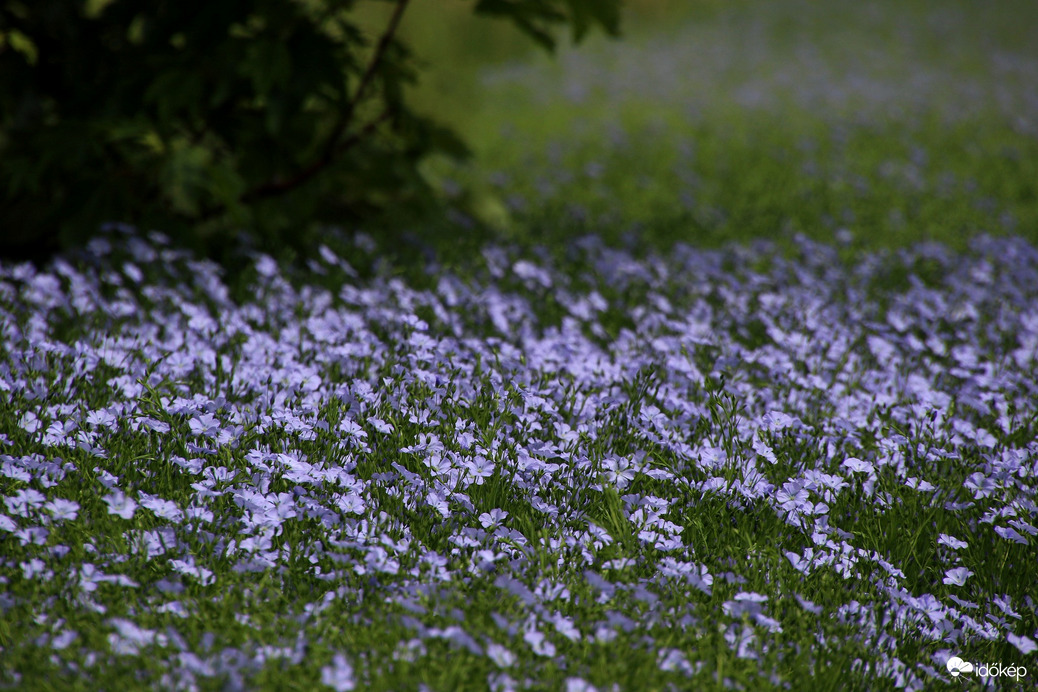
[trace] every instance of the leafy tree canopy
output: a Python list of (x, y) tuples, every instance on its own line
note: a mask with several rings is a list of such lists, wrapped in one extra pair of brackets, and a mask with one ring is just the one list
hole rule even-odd
[[(299, 244), (322, 225), (343, 225), (366, 218), (378, 208), (424, 209), (434, 198), (417, 165), (434, 152), (463, 159), (469, 152), (456, 133), (409, 108), (404, 89), (418, 79), (415, 57), (396, 32), (410, 0), (392, 0), (389, 20), (379, 35), (365, 35), (354, 19), (357, 0), (9, 0), (0, 0), (0, 225), (0, 252), (40, 255), (80, 243), (95, 234), (103, 223), (116, 221), (161, 230), (185, 242), (210, 249), (239, 232), (252, 232), (263, 245)], [(510, 21), (547, 50), (555, 47), (554, 29), (568, 26), (577, 42), (596, 26), (615, 36), (619, 32), (619, 0), (477, 0), (473, 12)]]

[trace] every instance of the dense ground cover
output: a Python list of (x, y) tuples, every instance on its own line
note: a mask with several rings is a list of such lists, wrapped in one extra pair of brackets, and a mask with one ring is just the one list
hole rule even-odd
[(1020, 240), (981, 238), (961, 257), (934, 245), (842, 265), (835, 250), (803, 241), (799, 258), (781, 259), (767, 243), (710, 252), (677, 245), (669, 254), (637, 257), (586, 237), (574, 242), (565, 262), (490, 246), (465, 278), (430, 265), (428, 288), (409, 285), (366, 254), (365, 238), (341, 256), (326, 249), (304, 281), (291, 282), (268, 256), (255, 258), (255, 277), (234, 301), (213, 265), (117, 232), (74, 265), (62, 260), (43, 273), (24, 265), (2, 267), (2, 378), (3, 683), (70, 689), (173, 687), (391, 689), (568, 688), (795, 688), (809, 676), (831, 689), (919, 688), (947, 676), (947, 657), (1027, 665), (1038, 645), (1038, 608), (1032, 596), (1036, 551), (1038, 251)]
[(690, 20), (639, 31), (616, 43), (600, 38), (551, 60), (541, 55), (480, 71), (482, 105), (458, 110), (466, 134), (481, 156), (471, 168), (438, 167), (442, 176), (483, 187), (484, 217), (523, 235), (532, 231), (544, 242), (563, 242), (571, 234), (592, 232), (613, 242), (650, 243), (663, 250), (675, 240), (713, 246), (763, 237), (775, 239), (784, 249), (798, 233), (827, 243), (841, 227), (854, 230), (857, 242), (869, 247), (899, 247), (936, 239), (960, 251), (975, 233), (1014, 233), (1038, 243), (1038, 95), (1033, 86), (1038, 80), (1038, 5), (1012, 1), (992, 12), (986, 4), (966, 1), (845, 3), (780, 0), (776, 2), (687, 3)]
[(499, 232), (485, 235), (463, 214), (402, 236), (335, 235), (304, 270), (243, 250), (243, 271), (234, 276), (165, 244), (162, 236), (116, 227), (87, 251), (48, 266), (0, 264), (0, 686), (27, 689), (460, 689), (926, 689), (951, 683), (948, 658), (1028, 667), (1026, 678), (988, 678), (989, 687), (1027, 687), (1037, 676), (1038, 391), (1038, 200), (1035, 196), (1038, 60), (1026, 39), (1036, 20), (1030, 4), (1007, 2), (997, 14), (970, 2), (841, 5), (782, 0), (764, 5), (697, 3), (694, 23), (562, 55), (559, 65), (520, 63), (483, 72), (487, 104), (464, 125), (482, 155), (473, 167), (432, 169), (448, 197), (475, 187), (474, 209)]

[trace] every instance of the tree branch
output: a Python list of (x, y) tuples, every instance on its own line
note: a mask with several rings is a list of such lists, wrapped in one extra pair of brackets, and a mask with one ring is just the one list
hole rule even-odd
[(342, 114), (339, 122), (332, 134), (326, 147), (326, 156), (333, 151), (339, 138), (348, 124), (376, 73), (384, 55), (394, 36), (410, 0), (398, 0), (394, 11), (384, 32), (380, 37), (373, 55), (358, 85), (353, 97)]
[(378, 126), (389, 118), (392, 113), (389, 105), (372, 121), (340, 143), (340, 139), (352, 120), (357, 108), (378, 71), (385, 53), (393, 39), (410, 0), (398, 0), (386, 28), (379, 39), (372, 57), (365, 70), (352, 97), (342, 112), (324, 148), (322, 156), (288, 180), (271, 180), (248, 191), (239, 198), (244, 203), (279, 195), (289, 191), (308, 181), (333, 162), (335, 158), (371, 134)]
[(362, 128), (340, 143), (315, 162), (288, 180), (275, 180), (260, 185), (247, 192), (240, 197), (241, 202), (246, 203), (277, 196), (295, 188), (311, 179), (332, 162), (336, 155), (340, 155), (351, 148), (370, 135), (385, 121), (393, 114), (388, 105), (377, 117), (368, 123)]

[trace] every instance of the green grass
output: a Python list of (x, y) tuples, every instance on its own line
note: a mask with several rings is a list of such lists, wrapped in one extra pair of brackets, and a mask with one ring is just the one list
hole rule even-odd
[[(1007, 635), (1038, 638), (1034, 592), (1035, 536), (1016, 542), (994, 532), (1014, 521), (1035, 524), (1033, 461), (1037, 436), (1032, 360), (1013, 355), (1033, 347), (1034, 245), (1038, 243), (1035, 6), (1031, 3), (821, 3), (694, 3), (637, 21), (623, 43), (597, 39), (553, 62), (510, 47), (483, 70), (445, 22), (419, 48), (444, 66), (415, 97), (464, 131), (477, 155), (467, 166), (431, 161), (428, 170), (457, 214), (380, 236), (328, 239), (354, 272), (326, 259), (267, 277), (256, 262), (223, 284), (213, 267), (160, 249), (154, 257), (113, 237), (116, 250), (38, 274), (6, 265), (0, 278), (0, 522), (0, 686), (31, 690), (166, 689), (194, 680), (199, 689), (315, 690), (337, 654), (347, 656), (357, 690), (481, 690), (500, 672), (533, 689), (562, 689), (569, 677), (607, 689), (894, 689), (896, 675), (862, 668), (903, 665), (924, 687), (949, 683), (941, 661), (949, 650), (975, 662), (1034, 663)], [(430, 433), (461, 459), (478, 453), (494, 464), (489, 477), (448, 487), (417, 445)], [(778, 492), (785, 484), (811, 480), (806, 502), (825, 502), (828, 525), (786, 519)], [(77, 503), (75, 518), (13, 500), (29, 491)], [(505, 333), (487, 309), (496, 299), (515, 308), (500, 321), (531, 328), (526, 337)], [(803, 428), (769, 429), (762, 416), (772, 409), (800, 417)], [(891, 389), (916, 374), (943, 397)], [(114, 512), (113, 488), (139, 502), (129, 520)], [(772, 487), (759, 495), (717, 488), (758, 478)], [(745, 592), (767, 596), (760, 614), (737, 612)], [(496, 508), (508, 513), (496, 537), (478, 519)], [(867, 339), (878, 334), (896, 345), (894, 357), (879, 357)], [(536, 653), (525, 627), (545, 633), (555, 653)], [(941, 618), (908, 603), (927, 594), (941, 603)], [(840, 466), (850, 456), (876, 465), (875, 477)], [(979, 471), (999, 486), (987, 496), (968, 485)], [(802, 573), (791, 558), (811, 550), (822, 563)], [(514, 270), (521, 259), (548, 275), (548, 285)], [(707, 571), (713, 583), (668, 575), (685, 567)], [(619, 481), (607, 464), (632, 459), (631, 478)], [(948, 568), (973, 571), (963, 587), (945, 582)], [(1022, 236), (1026, 243), (997, 245), (980, 234)], [(72, 422), (80, 447), (48, 426)], [(86, 566), (133, 581), (92, 581)], [(277, 518), (264, 499), (279, 495), (289, 510)], [(980, 366), (962, 365), (964, 345), (980, 353)], [(942, 533), (969, 543), (956, 551), (938, 542)], [(607, 353), (605, 374), (590, 372), (596, 353)], [(495, 662), (490, 644), (504, 647), (515, 660)], [(425, 321), (432, 342), (423, 344), (413, 319)], [(481, 549), (501, 554), (494, 567), (481, 563)], [(588, 233), (625, 252), (587, 245)], [(212, 430), (195, 431), (207, 413), (217, 418)], [(145, 509), (142, 492), (169, 502)], [(949, 254), (916, 245), (939, 240)], [(339, 429), (352, 419), (363, 439)], [(681, 550), (655, 541), (680, 538)]]
[(598, 36), (553, 58), (534, 54), (524, 62), (500, 63), (476, 74), (453, 54), (437, 55), (432, 41), (426, 50), (433, 84), (447, 75), (459, 91), (426, 89), (416, 94), (418, 104), (458, 127), (478, 155), (469, 166), (430, 162), (429, 177), (459, 181), (467, 192), (458, 202), (481, 220), (518, 238), (558, 245), (579, 232), (592, 232), (614, 242), (665, 249), (675, 240), (715, 246), (734, 240), (777, 239), (785, 249), (796, 234), (830, 242), (838, 229), (849, 229), (863, 248), (897, 248), (932, 239), (961, 250), (976, 233), (1010, 233), (1038, 239), (1038, 148), (1032, 83), (1038, 73), (1038, 52), (1029, 38), (1038, 27), (1038, 12), (1031, 3), (1009, 2), (994, 13), (974, 2), (838, 4), (785, 1), (724, 5), (691, 3), (684, 13), (672, 8), (657, 15), (655, 30), (637, 23), (619, 43)]
[[(9, 399), (0, 409), (6, 444), (2, 487), (9, 521), (3, 551), (4, 608), (0, 656), (21, 689), (171, 688), (171, 674), (220, 690), (240, 676), (247, 689), (314, 689), (335, 655), (347, 652), (358, 689), (482, 689), (500, 668), (485, 651), (492, 642), (512, 652), (504, 671), (537, 689), (558, 689), (567, 677), (621, 689), (748, 688), (880, 689), (893, 688), (890, 675), (870, 676), (857, 667), (901, 661), (915, 675), (949, 646), (926, 633), (927, 621), (883, 622), (906, 599), (931, 594), (947, 607), (951, 595), (978, 603), (977, 619), (1028, 637), (1038, 625), (1029, 603), (1035, 548), (996, 537), (987, 517), (1006, 508), (1033, 522), (1033, 487), (1025, 474), (998, 472), (999, 450), (1022, 452), (1034, 448), (1034, 408), (1020, 370), (986, 392), (1016, 412), (1007, 426), (957, 405), (927, 408), (909, 396), (883, 405), (881, 382), (915, 372), (954, 399), (972, 396), (935, 353), (894, 368), (871, 355), (855, 322), (830, 323), (845, 307), (838, 287), (809, 289), (826, 306), (822, 326), (810, 327), (796, 296), (824, 276), (826, 260), (808, 253), (795, 266), (768, 259), (764, 253), (702, 257), (697, 289), (682, 275), (618, 289), (594, 251), (552, 276), (562, 287), (579, 277), (609, 305), (632, 312), (654, 295), (667, 295), (678, 315), (717, 303), (711, 338), (680, 352), (707, 375), (684, 377), (658, 349), (617, 354), (622, 376), (588, 381), (537, 356), (493, 345), (495, 330), (475, 304), (466, 309), (468, 344), (450, 339), (436, 310), (427, 320), (442, 358), (417, 346), (399, 325), (427, 295), (380, 277), (361, 284), (382, 295), (369, 312), (351, 312), (353, 281), (327, 265), (293, 290), (280, 278), (256, 276), (241, 312), (213, 293), (213, 267), (115, 254), (69, 277), (73, 285), (96, 285), (110, 305), (130, 298), (115, 281), (126, 261), (145, 267), (151, 308), (117, 318), (60, 305), (26, 310), (34, 302), (25, 278), (3, 283), (10, 326), (26, 335), (35, 317), (47, 326), (47, 340), (6, 339)], [(436, 485), (423, 453), (406, 449), (431, 433), (459, 455), (479, 444), (496, 465), (483, 484), (445, 490), (446, 517), (418, 489)], [(809, 473), (833, 474), (810, 492), (810, 502), (827, 504), (828, 529), (785, 520), (774, 491), (754, 498), (702, 488), (704, 481), (750, 482), (755, 473), (777, 489)], [(789, 329), (817, 329), (831, 339), (859, 338), (844, 360), (808, 355), (775, 341), (756, 313)], [(911, 310), (913, 287), (863, 276), (847, 285), (885, 313)], [(684, 561), (639, 532), (645, 519), (659, 537), (678, 536), (692, 566), (713, 576), (709, 589), (665, 574)], [(1022, 655), (1005, 640), (965, 635), (954, 648), (976, 661), (1020, 662)], [(38, 504), (23, 511), (13, 498), (30, 491), (78, 503), (76, 518), (57, 519)], [(508, 538), (457, 542), (493, 509), (507, 511)], [(928, 280), (946, 294), (987, 260), (973, 253)], [(142, 503), (145, 492), (169, 503), (122, 519), (108, 501), (111, 486)], [(997, 327), (942, 331), (918, 314), (908, 323), (952, 347)], [(53, 421), (68, 421), (108, 458), (44, 435)], [(584, 466), (540, 453), (555, 468), (527, 469), (517, 455), (546, 441)], [(725, 611), (740, 593), (764, 594), (767, 622)], [(776, 406), (801, 417), (807, 428), (751, 432)], [(839, 465), (846, 456), (906, 464), (880, 468), (872, 485)], [(330, 308), (365, 317), (345, 335), (322, 331)], [(981, 500), (964, 483), (982, 468), (1006, 489)], [(972, 296), (981, 311), (1014, 304), (1010, 292), (989, 287)], [(532, 616), (555, 647), (539, 656), (522, 636)], [(993, 431), (996, 451), (956, 436), (961, 424)], [(107, 341), (112, 362), (91, 366), (60, 344), (79, 344), (87, 358)], [(281, 493), (292, 511), (264, 520), (258, 500)], [(502, 280), (501, 288), (539, 306), (542, 287)], [(222, 323), (188, 322), (178, 311), (209, 303)], [(609, 481), (607, 459), (634, 459), (629, 482)], [(158, 358), (157, 325), (189, 344)], [(307, 467), (270, 458), (281, 450), (334, 474), (319, 481)], [(803, 575), (788, 556), (813, 550), (822, 563)], [(964, 588), (941, 582), (953, 564), (974, 571)], [(301, 375), (325, 379), (316, 401), (295, 386)], [(549, 623), (561, 613), (582, 636), (571, 642)], [(917, 276), (915, 257), (876, 264)], [(832, 405), (866, 401), (868, 413), (836, 415)], [(749, 304), (723, 290), (753, 278)], [(91, 584), (89, 567), (133, 581)], [(964, 539), (969, 547), (954, 552), (937, 543), (941, 533)], [(719, 466), (679, 449), (723, 450)], [(335, 504), (344, 493), (360, 497), (360, 516)], [(998, 597), (1023, 616), (1007, 622), (990, 600)], [(765, 360), (769, 352), (794, 357), (792, 372)], [(194, 431), (205, 410), (215, 414), (218, 430)], [(690, 667), (660, 668), (670, 651), (680, 652)], [(775, 453), (774, 465), (755, 458), (755, 438)], [(479, 563), (483, 547), (502, 554), (497, 569)], [(356, 420), (364, 440), (338, 432), (343, 420)], [(558, 317), (535, 308), (539, 329), (550, 330)], [(807, 387), (798, 374), (825, 378), (827, 390)], [(741, 649), (734, 638), (746, 626), (757, 642)], [(768, 295), (792, 301), (782, 310), (764, 307)], [(23, 417), (30, 410), (46, 420), (35, 432)], [(253, 551), (270, 564), (243, 572)], [(343, 247), (344, 255), (361, 267), (365, 252)], [(86, 416), (104, 410), (122, 413), (105, 423)], [(66, 631), (78, 635), (62, 649), (51, 643)], [(962, 627), (965, 609), (939, 620)], [(910, 476), (931, 482), (931, 489), (908, 487)], [(598, 537), (572, 542), (594, 523)], [(583, 430), (570, 439), (556, 422)], [(723, 364), (740, 347), (745, 362)], [(663, 428), (646, 423), (655, 406)], [(797, 598), (823, 608), (820, 618)], [(996, 342), (984, 354), (1003, 358)]]

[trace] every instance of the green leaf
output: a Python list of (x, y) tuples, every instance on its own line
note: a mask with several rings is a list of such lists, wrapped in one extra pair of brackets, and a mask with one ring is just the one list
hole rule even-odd
[(620, 14), (620, 0), (567, 0), (574, 41), (579, 43), (593, 24), (598, 24), (611, 36), (619, 36)]
[(33, 41), (24, 34), (16, 29), (4, 31), (0, 31), (0, 51), (9, 46), (15, 52), (21, 54), (30, 65), (36, 65), (38, 58), (38, 50)]
[(474, 9), (475, 14), (507, 19), (512, 22), (537, 43), (550, 52), (554, 50), (555, 41), (549, 30), (550, 25), (567, 21), (567, 15), (555, 7), (556, 2), (548, 0), (479, 0)]
[(275, 89), (285, 88), (292, 75), (292, 59), (287, 47), (283, 42), (270, 39), (254, 39), (249, 42), (245, 51), (245, 59), (241, 67), (241, 74), (250, 79), (255, 92), (259, 97), (268, 95)]
[(187, 114), (198, 113), (204, 100), (205, 86), (199, 74), (181, 69), (170, 69), (159, 74), (144, 93), (144, 102), (153, 106), (160, 122), (171, 123)]
[(201, 200), (207, 177), (207, 169), (213, 157), (212, 152), (204, 146), (190, 143), (183, 138), (172, 142), (170, 154), (167, 156), (160, 175), (160, 183), (167, 199), (175, 211), (188, 215), (194, 215), (199, 212)]
[(232, 163), (227, 160), (221, 160), (208, 167), (207, 173), (206, 190), (216, 201), (221, 203), (229, 209), (240, 209), (239, 199), (246, 189), (245, 182)]

